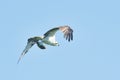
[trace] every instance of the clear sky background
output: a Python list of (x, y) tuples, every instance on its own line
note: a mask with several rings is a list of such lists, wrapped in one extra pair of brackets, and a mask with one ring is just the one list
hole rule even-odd
[[(120, 0), (58, 0), (1, 0), (0, 2), (0, 39), (0, 43), (1, 47), (0, 52), (1, 53), (0, 60), (0, 80), (120, 80)], [(38, 36), (43, 34), (50, 29), (61, 25), (69, 25), (74, 31), (74, 39), (72, 42), (68, 42), (63, 38), (63, 34), (60, 32), (57, 33), (57, 39), (60, 45), (59, 47), (46, 46), (48, 49), (44, 50), (39, 49), (36, 45), (32, 47), (26, 55), (22, 59), (18, 65), (17, 61), (21, 53), (25, 47), (27, 42), (27, 39), (34, 36)]]

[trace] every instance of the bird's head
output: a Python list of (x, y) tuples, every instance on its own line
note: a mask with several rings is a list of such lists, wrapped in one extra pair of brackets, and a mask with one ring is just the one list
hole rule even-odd
[(59, 43), (57, 42), (55, 42), (55, 46), (59, 46)]

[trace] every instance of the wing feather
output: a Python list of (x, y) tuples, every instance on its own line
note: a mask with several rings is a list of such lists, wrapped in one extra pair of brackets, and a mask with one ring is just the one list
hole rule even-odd
[(69, 41), (73, 40), (73, 30), (68, 26), (60, 26), (59, 29), (60, 30), (64, 33), (64, 38), (67, 38), (65, 39)]
[(64, 34), (64, 38), (67, 38), (65, 39), (69, 41), (73, 40), (73, 30), (68, 26), (61, 26), (51, 29), (44, 34), (45, 38), (47, 37), (51, 37), (55, 36), (55, 33), (59, 30), (61, 30)]
[(19, 63), (19, 62), (21, 59), (28, 51), (35, 43), (36, 42), (32, 41), (31, 37), (29, 40), (28, 38), (28, 42), (25, 48), (21, 54), (19, 58), (17, 63)]

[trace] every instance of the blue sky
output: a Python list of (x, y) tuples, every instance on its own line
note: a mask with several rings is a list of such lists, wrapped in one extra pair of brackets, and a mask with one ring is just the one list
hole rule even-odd
[[(0, 25), (1, 47), (0, 54), (1, 52), (0, 63), (0, 80), (120, 80), (120, 23), (120, 9), (119, 0), (58, 0), (60, 1), (54, 0), (4, 0), (0, 2)], [(56, 37), (60, 45), (59, 47), (45, 46), (48, 48), (45, 50), (40, 50), (37, 46), (33, 46), (20, 62), (18, 65), (17, 61), (21, 53), (25, 47), (27, 42), (27, 39), (34, 36), (38, 36), (44, 34), (48, 30), (54, 27), (60, 26), (61, 25), (69, 25), (74, 31), (74, 40), (71, 42), (67, 42), (63, 37), (62, 33), (58, 32)]]

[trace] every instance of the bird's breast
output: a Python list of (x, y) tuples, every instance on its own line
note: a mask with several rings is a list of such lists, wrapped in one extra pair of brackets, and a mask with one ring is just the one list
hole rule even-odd
[(44, 42), (44, 43), (52, 46), (56, 46), (56, 44), (55, 37), (47, 37), (43, 39), (42, 42)]

